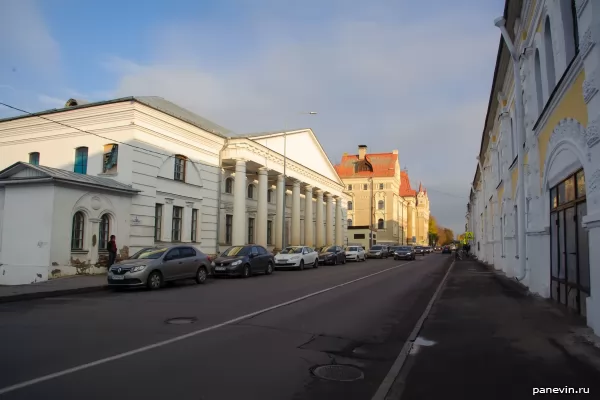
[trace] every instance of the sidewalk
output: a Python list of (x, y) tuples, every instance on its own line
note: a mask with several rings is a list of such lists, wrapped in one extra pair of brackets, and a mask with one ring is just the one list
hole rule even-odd
[(105, 273), (101, 275), (78, 275), (53, 279), (43, 282), (25, 285), (20, 285), (10, 286), (0, 285), (0, 303), (34, 299), (47, 297), (51, 297), (106, 290), (107, 280)]
[[(507, 280), (476, 261), (464, 260), (455, 263), (446, 283), (423, 326), (401, 371), (385, 399), (417, 400), (444, 399), (478, 400), (483, 399), (512, 400), (538, 398), (600, 398), (600, 348), (583, 338), (590, 332), (580, 317), (567, 314), (558, 306), (540, 298), (526, 295)], [(566, 388), (588, 388), (590, 394), (545, 394), (541, 390), (534, 396), (534, 388)], [(588, 335), (593, 341), (598, 339), (592, 335)]]

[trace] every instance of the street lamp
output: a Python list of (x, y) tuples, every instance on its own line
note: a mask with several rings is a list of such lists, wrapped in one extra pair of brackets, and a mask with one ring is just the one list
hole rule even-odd
[[(282, 202), (283, 208), (282, 206), (283, 211), (282, 220), (282, 224), (281, 228), (282, 232), (282, 250), (286, 247), (285, 238), (286, 207), (286, 195), (287, 189), (286, 185), (287, 151), (287, 129), (284, 129), (283, 135), (284, 139), (284, 149), (283, 153), (284, 158), (283, 173), (284, 186)], [(313, 111), (309, 112), (301, 112), (297, 114), (301, 115), (316, 115), (318, 112)]]

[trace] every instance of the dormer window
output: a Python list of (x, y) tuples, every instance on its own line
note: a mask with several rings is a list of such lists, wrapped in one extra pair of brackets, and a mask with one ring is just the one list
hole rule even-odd
[(184, 156), (180, 155), (176, 155), (175, 157), (174, 172), (174, 180), (182, 182), (185, 182), (186, 174), (186, 168), (187, 158)]

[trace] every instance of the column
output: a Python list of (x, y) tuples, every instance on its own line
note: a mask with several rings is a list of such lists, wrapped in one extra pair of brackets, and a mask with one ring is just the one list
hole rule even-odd
[(267, 197), (269, 188), (268, 183), (267, 168), (261, 167), (258, 171), (258, 198), (256, 228), (256, 243), (265, 247), (267, 246), (267, 231), (268, 209)]
[(300, 232), (301, 234), (300, 225), (300, 181), (294, 180), (293, 184), (292, 193), (292, 210), (291, 233), (291, 238), (290, 245), (300, 245), (301, 243)]
[(283, 232), (284, 210), (284, 204), (283, 204), (285, 193), (285, 181), (283, 175), (278, 175), (277, 181), (276, 198), (276, 207), (275, 230), (275, 241), (274, 241), (276, 249), (282, 249), (283, 244)]
[(329, 193), (325, 196), (327, 197), (326, 202), (326, 245), (330, 245), (334, 244), (334, 239), (333, 216), (333, 195)]
[(312, 186), (305, 186), (305, 201), (304, 224), (304, 246), (314, 247), (313, 240), (313, 209), (312, 205), (313, 201), (313, 192)]
[(323, 190), (317, 190), (316, 211), (316, 247), (320, 247), (324, 246), (323, 229), (324, 222), (323, 217)]
[(343, 224), (342, 217), (343, 219), (342, 210), (342, 198), (337, 197), (336, 201), (335, 220), (335, 244), (339, 246), (344, 246), (343, 229)]
[(236, 246), (246, 244), (247, 237), (246, 224), (246, 183), (247, 179), (246, 174), (246, 160), (236, 160), (235, 170), (234, 191), (233, 211), (232, 232), (232, 245)]

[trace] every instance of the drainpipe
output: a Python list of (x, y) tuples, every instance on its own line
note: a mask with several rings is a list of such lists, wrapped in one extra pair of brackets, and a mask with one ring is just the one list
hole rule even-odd
[(221, 228), (220, 227), (221, 218), (222, 210), (222, 206), (221, 202), (222, 194), (223, 171), (222, 164), (223, 160), (222, 156), (224, 151), (227, 147), (229, 143), (229, 138), (226, 138), (223, 146), (219, 152), (219, 171), (218, 180), (219, 184), (217, 194), (217, 200), (218, 204), (217, 209), (217, 220), (216, 233), (215, 254), (217, 257), (220, 253), (220, 248), (219, 244)]
[(518, 216), (519, 254), (518, 253), (520, 274), (516, 278), (517, 281), (523, 281), (528, 275), (526, 248), (525, 204), (524, 151), (523, 145), (525, 141), (524, 108), (522, 94), (522, 86), (520, 76), (519, 55), (515, 47), (505, 26), (506, 20), (502, 17), (495, 19), (494, 23), (500, 30), (505, 43), (510, 53), (513, 64), (516, 106), (515, 107), (517, 123), (518, 153), (518, 186), (521, 195), (517, 197), (518, 211)]

